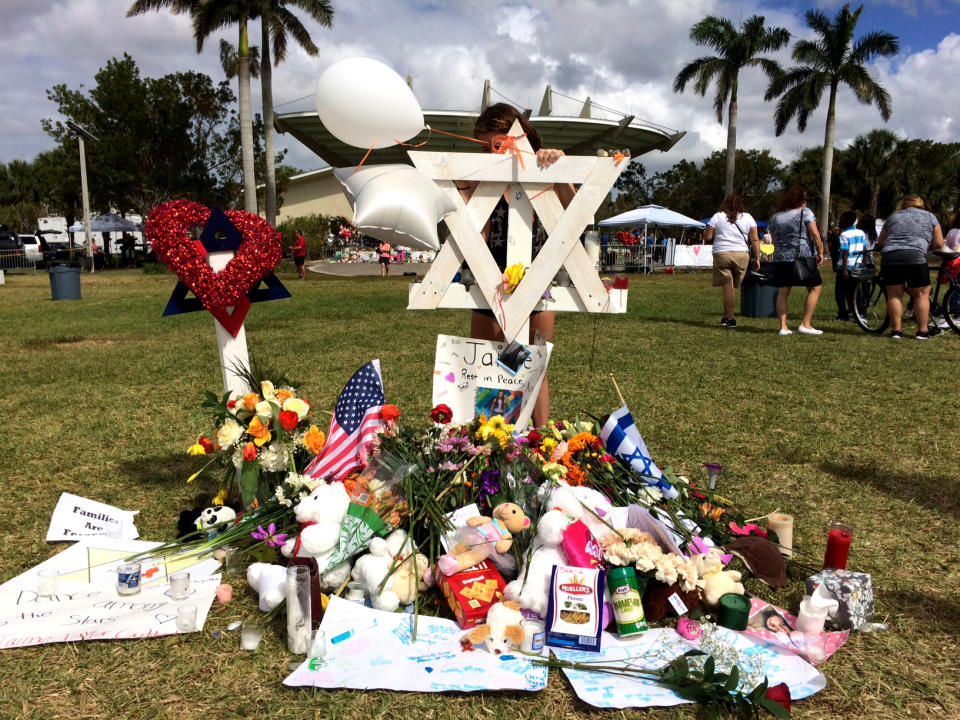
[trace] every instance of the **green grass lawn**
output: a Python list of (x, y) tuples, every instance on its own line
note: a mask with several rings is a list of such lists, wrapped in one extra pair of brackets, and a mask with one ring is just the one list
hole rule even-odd
[[(960, 427), (954, 391), (960, 336), (942, 335), (927, 343), (867, 336), (851, 323), (832, 323), (832, 274), (814, 322), (826, 332), (821, 338), (776, 336), (776, 319), (743, 319), (735, 332), (719, 328), (719, 295), (705, 274), (632, 278), (629, 314), (617, 316), (560, 315), (550, 373), (554, 417), (613, 411), (619, 403), (607, 376), (613, 372), (657, 461), (693, 476), (704, 461), (723, 464), (719, 489), (758, 515), (780, 508), (796, 517), (795, 545), (821, 557), (830, 520), (844, 519), (856, 529), (850, 566), (873, 574), (877, 619), (890, 625), (888, 633), (856, 634), (824, 667), (828, 688), (793, 708), (799, 717), (960, 717), (960, 572), (960, 466), (952, 443)], [(217, 390), (221, 382), (212, 317), (205, 313), (160, 317), (175, 282), (173, 276), (117, 271), (82, 277), (82, 302), (51, 302), (47, 275), (9, 275), (0, 290), (0, 355), (5, 431), (0, 434), (0, 479), (4, 491), (0, 522), (0, 580), (8, 579), (62, 549), (43, 542), (51, 512), (62, 490), (141, 511), (136, 524), (145, 540), (173, 538), (178, 512), (217, 488), (184, 483), (198, 465), (183, 452), (205, 426), (196, 415), (204, 389)], [(543, 693), (446, 696), (377, 692), (290, 690), (281, 685), (291, 661), (278, 626), (258, 654), (241, 655), (233, 639), (215, 642), (205, 634), (137, 641), (55, 645), (0, 651), (0, 718), (302, 718), (306, 717), (547, 718), (608, 716), (581, 703), (558, 672)], [(380, 357), (387, 398), (411, 417), (428, 417), (436, 333), (465, 334), (470, 323), (465, 311), (406, 312), (407, 278), (296, 279), (283, 275), (293, 299), (254, 305), (245, 323), (251, 354), (299, 380), (302, 393), (317, 408), (332, 409), (339, 391), (356, 367)], [(241, 590), (233, 604), (212, 607), (207, 630), (256, 612), (251, 594)], [(747, 588), (794, 610), (803, 592), (802, 574), (775, 594), (752, 582)], [(650, 711), (657, 718), (697, 718), (693, 707)]]

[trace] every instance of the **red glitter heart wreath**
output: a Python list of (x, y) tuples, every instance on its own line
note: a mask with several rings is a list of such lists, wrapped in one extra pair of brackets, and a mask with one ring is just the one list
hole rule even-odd
[[(244, 316), (249, 306), (246, 294), (274, 269), (282, 256), (281, 244), (276, 238), (276, 232), (265, 220), (254, 214), (244, 211), (228, 210), (224, 213), (242, 235), (242, 241), (236, 254), (221, 271), (215, 273), (206, 260), (206, 250), (200, 242), (192, 240), (189, 235), (189, 228), (206, 225), (211, 211), (200, 203), (178, 200), (162, 203), (152, 211), (145, 225), (145, 233), (157, 256), (190, 290), (215, 317), (236, 336), (244, 317), (236, 317), (241, 309)], [(233, 317), (226, 312), (227, 306), (235, 306)]]

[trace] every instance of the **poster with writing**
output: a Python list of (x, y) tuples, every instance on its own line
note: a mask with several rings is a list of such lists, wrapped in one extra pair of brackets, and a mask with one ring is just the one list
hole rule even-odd
[(53, 512), (46, 538), (46, 542), (77, 541), (84, 537), (105, 536), (126, 539), (135, 539), (140, 536), (134, 524), (134, 520), (138, 511), (127, 511), (99, 502), (68, 493), (63, 492)]
[(498, 365), (497, 359), (506, 344), (499, 342), (438, 334), (433, 385), (433, 404), (447, 404), (452, 410), (454, 424), (463, 424), (480, 415), (503, 415), (508, 423), (524, 428), (530, 418), (552, 351), (552, 344), (526, 346), (531, 353), (515, 374)]
[(508, 653), (496, 656), (478, 647), (466, 649), (459, 642), (464, 633), (454, 621), (421, 615), (417, 622), (417, 641), (412, 640), (414, 615), (378, 611), (332, 596), (321, 624), (327, 639), (327, 655), (323, 658), (308, 659), (283, 681), (286, 686), (310, 686), (326, 688), (381, 689), (421, 692), (468, 692), (505, 689), (535, 691), (543, 689), (547, 681), (547, 668), (534, 666), (524, 655)]
[(112, 586), (58, 581), (56, 594), (45, 597), (38, 594), (36, 589), (0, 588), (0, 650), (51, 643), (96, 640), (135, 639), (177, 634), (176, 620), (178, 607), (189, 603), (196, 606), (197, 620), (192, 632), (202, 630), (220, 579), (219, 574), (191, 580), (188, 597), (179, 601), (172, 599), (168, 583), (157, 583), (144, 587), (139, 594), (120, 596)]

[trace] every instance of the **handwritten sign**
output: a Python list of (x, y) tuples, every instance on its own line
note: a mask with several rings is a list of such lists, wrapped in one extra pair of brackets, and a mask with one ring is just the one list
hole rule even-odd
[(505, 689), (539, 691), (547, 685), (547, 668), (534, 666), (521, 653), (496, 656), (481, 649), (466, 651), (461, 647), (460, 639), (464, 633), (454, 621), (420, 615), (417, 625), (417, 641), (413, 642), (413, 615), (378, 611), (332, 596), (321, 625), (328, 639), (328, 652), (325, 658), (309, 658), (283, 682), (288, 686), (310, 686), (327, 688), (382, 689), (421, 692), (465, 692)]
[(134, 520), (138, 511), (127, 511), (99, 502), (64, 492), (61, 495), (52, 515), (46, 538), (46, 542), (77, 541), (84, 537), (105, 536), (131, 540), (140, 536), (134, 525)]
[(0, 650), (52, 643), (96, 640), (135, 639), (177, 634), (176, 622), (177, 608), (189, 602), (197, 606), (197, 622), (194, 631), (201, 630), (215, 595), (219, 574), (191, 581), (189, 594), (184, 600), (173, 600), (167, 583), (149, 585), (136, 595), (120, 596), (111, 586), (66, 582), (58, 583), (57, 594), (46, 597), (40, 596), (35, 589), (0, 589)]
[(433, 389), (433, 404), (444, 403), (452, 409), (454, 424), (463, 424), (480, 415), (488, 417), (503, 415), (507, 422), (520, 428), (525, 427), (531, 415), (552, 351), (552, 344), (526, 346), (532, 352), (514, 376), (496, 363), (505, 343), (438, 334)]

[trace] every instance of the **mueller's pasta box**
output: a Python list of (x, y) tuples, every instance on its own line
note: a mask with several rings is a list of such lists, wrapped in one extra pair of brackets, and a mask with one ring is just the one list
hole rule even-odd
[(450, 576), (445, 576), (437, 570), (434, 576), (438, 578), (438, 583), (461, 628), (468, 629), (484, 623), (487, 613), (492, 605), (502, 599), (505, 582), (495, 567), (485, 561), (469, 569)]
[(602, 608), (604, 584), (603, 570), (559, 565), (553, 568), (549, 593), (549, 601), (546, 625), (546, 644), (550, 646), (571, 648), (588, 651), (599, 651), (602, 629)]

